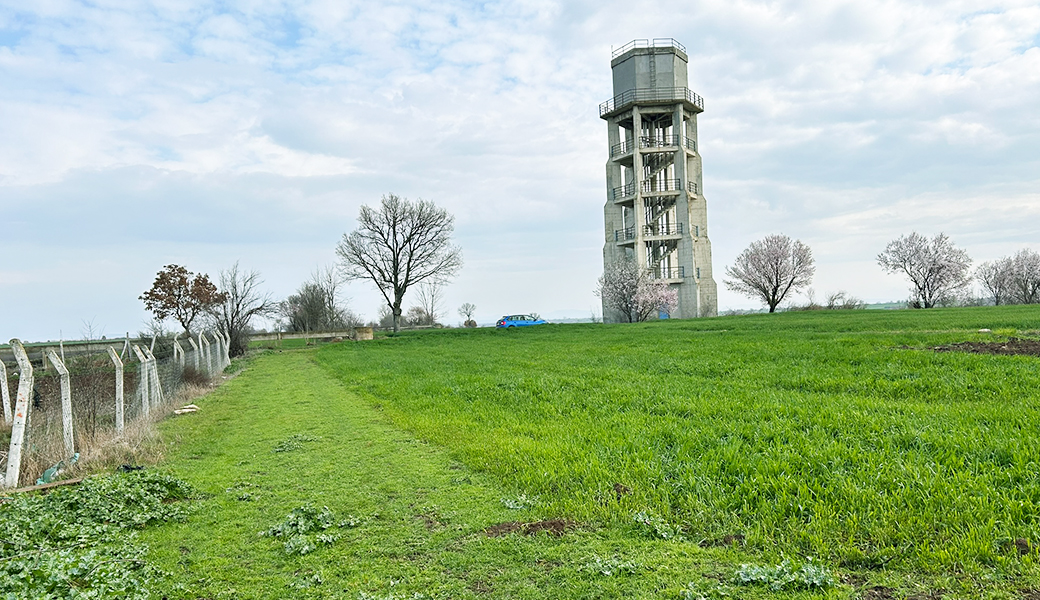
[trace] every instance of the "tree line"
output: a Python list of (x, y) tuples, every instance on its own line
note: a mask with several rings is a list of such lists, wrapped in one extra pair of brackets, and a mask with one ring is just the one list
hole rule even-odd
[[(361, 206), (357, 229), (343, 236), (335, 250), (339, 260), (336, 265), (317, 269), (293, 294), (278, 303), (259, 289), (262, 281), (257, 271), (241, 271), (238, 264), (220, 273), (218, 286), (205, 274), (192, 272), (182, 265), (168, 265), (158, 272), (151, 288), (139, 297), (159, 323), (172, 318), (190, 335), (200, 323), (202, 329), (215, 328), (231, 337), (230, 353), (237, 356), (245, 351), (254, 318), (274, 317), (280, 327), (289, 331), (334, 331), (348, 329), (362, 324), (360, 318), (343, 304), (341, 290), (343, 282), (366, 279), (374, 284), (386, 301), (378, 325), (392, 327), (396, 333), (403, 324), (417, 326), (434, 325), (443, 314), (443, 287), (462, 267), (461, 249), (451, 243), (455, 217), (432, 202), (421, 200), (415, 202), (390, 194), (383, 197), (378, 207)], [(476, 327), (472, 317), (477, 307), (467, 302), (458, 309), (467, 326)], [(402, 308), (405, 296), (410, 289), (417, 289), (418, 304), (405, 312)]]
[[(932, 238), (913, 232), (890, 241), (875, 260), (886, 273), (903, 275), (910, 283), (908, 306), (912, 308), (929, 308), (956, 303), (973, 281), (977, 281), (995, 304), (1040, 304), (1040, 254), (1030, 249), (1023, 249), (1011, 256), (983, 263), (972, 273), (971, 259), (966, 251), (954, 245), (947, 235), (939, 233)], [(814, 259), (808, 246), (779, 233), (754, 242), (737, 257), (732, 266), (727, 267), (725, 284), (728, 289), (762, 301), (772, 313), (791, 293), (810, 286), (815, 270)], [(829, 297), (828, 305), (832, 308), (848, 308), (863, 304), (840, 292)]]

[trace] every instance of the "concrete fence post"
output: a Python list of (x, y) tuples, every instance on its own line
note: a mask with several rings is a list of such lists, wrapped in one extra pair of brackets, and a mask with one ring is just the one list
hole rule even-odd
[(180, 370), (183, 370), (185, 363), (185, 359), (183, 347), (179, 344), (178, 338), (182, 334), (178, 333), (173, 337), (174, 360)]
[(158, 372), (157, 364), (157, 360), (149, 348), (144, 351), (150, 363), (151, 381), (151, 388), (154, 407), (164, 401), (164, 394)]
[(139, 360), (140, 366), (138, 374), (139, 384), (139, 392), (141, 399), (142, 414), (148, 417), (150, 409), (149, 384), (150, 375), (148, 368), (148, 363), (147, 359), (139, 346), (135, 344), (133, 350)]
[(72, 412), (70, 374), (57, 352), (52, 348), (47, 350), (48, 358), (59, 374), (62, 415), (63, 439), (66, 459), (72, 457), (74, 453), (74, 438)]
[(211, 360), (211, 353), (209, 341), (201, 331), (198, 336), (201, 347), (202, 347), (203, 359), (207, 376), (212, 376), (213, 372)]
[(210, 347), (212, 375), (219, 373), (219, 367), (221, 351), (221, 340), (215, 332), (211, 332), (212, 342)]
[(218, 330), (214, 330), (213, 335), (218, 339), (217, 352), (217, 361), (218, 373), (222, 372), (226, 366), (225, 357), (227, 353), (227, 341), (223, 334)]
[(115, 425), (118, 434), (122, 434), (124, 430), (125, 419), (124, 410), (124, 393), (123, 364), (113, 347), (109, 346), (108, 351), (110, 357), (115, 367)]
[(222, 334), (224, 337), (224, 354), (223, 356), (224, 362), (223, 369), (230, 365), (230, 342), (231, 344), (230, 334), (226, 332)]
[(6, 370), (6, 365), (0, 360), (0, 397), (2, 397), (5, 424), (10, 425), (13, 419), (11, 406), (10, 395)]
[(216, 358), (217, 372), (221, 374), (228, 363), (226, 357), (228, 353), (228, 338), (223, 333), (218, 330), (214, 330), (213, 335), (217, 340), (217, 354)]
[(220, 372), (221, 352), (222, 354), (221, 345), (222, 341), (215, 332), (211, 332), (210, 336), (212, 340), (210, 351), (211, 353), (211, 362), (214, 376)]
[(30, 409), (33, 385), (33, 369), (24, 348), (18, 339), (11, 339), (10, 344), (20, 369), (19, 385), (16, 398), (5, 482), (5, 487), (14, 488), (18, 486), (22, 445), (24, 438), (26, 424)]
[(187, 339), (193, 349), (193, 365), (196, 372), (200, 372), (200, 350), (199, 346), (194, 339), (189, 336)]

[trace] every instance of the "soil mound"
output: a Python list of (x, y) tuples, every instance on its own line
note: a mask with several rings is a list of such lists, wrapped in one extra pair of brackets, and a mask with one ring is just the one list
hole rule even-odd
[(937, 352), (964, 352), (997, 355), (1023, 355), (1040, 357), (1040, 340), (1015, 338), (1013, 337), (1004, 342), (962, 342), (932, 348)]
[(515, 522), (506, 522), (494, 525), (485, 530), (486, 535), (490, 537), (498, 537), (514, 533), (520, 533), (526, 535), (535, 535), (543, 531), (554, 536), (562, 536), (566, 530), (574, 527), (574, 523), (561, 519), (547, 520), (527, 523)]

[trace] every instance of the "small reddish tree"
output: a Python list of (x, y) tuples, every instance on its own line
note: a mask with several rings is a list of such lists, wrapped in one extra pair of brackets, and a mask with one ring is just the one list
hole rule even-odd
[(174, 317), (187, 332), (191, 332), (191, 326), (198, 316), (226, 300), (225, 294), (221, 293), (205, 274), (196, 274), (179, 265), (166, 265), (157, 275), (152, 287), (138, 298), (144, 301), (146, 309), (154, 314), (159, 321)]

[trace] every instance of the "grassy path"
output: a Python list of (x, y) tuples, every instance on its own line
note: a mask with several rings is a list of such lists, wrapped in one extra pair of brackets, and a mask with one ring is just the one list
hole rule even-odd
[[(561, 537), (512, 535), (488, 537), (483, 530), (499, 522), (536, 520), (561, 516), (541, 513), (538, 504), (513, 511), (501, 500), (509, 494), (486, 476), (469, 471), (439, 447), (428, 445), (390, 425), (380, 412), (348, 391), (314, 362), (313, 351), (266, 354), (255, 359), (245, 373), (198, 402), (201, 412), (167, 421), (162, 429), (171, 446), (164, 467), (198, 487), (205, 496), (189, 521), (141, 532), (154, 563), (173, 574), (160, 597), (208, 599), (225, 598), (710, 598), (726, 591), (737, 563), (748, 560), (748, 553), (729, 549), (703, 549), (695, 544), (651, 539), (634, 528), (581, 525)], [(340, 539), (303, 556), (286, 554), (279, 540), (257, 534), (283, 521), (291, 510), (306, 504), (329, 507), (339, 520), (353, 518), (355, 526), (336, 530)], [(765, 588), (739, 587), (739, 598), (849, 597), (853, 590), (844, 585), (825, 593), (770, 593)]]

